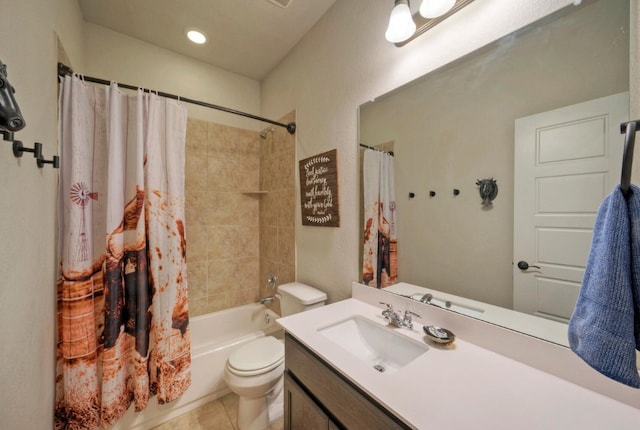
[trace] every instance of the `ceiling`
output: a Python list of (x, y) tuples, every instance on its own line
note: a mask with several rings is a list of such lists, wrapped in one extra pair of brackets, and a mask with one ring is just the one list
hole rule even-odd
[[(78, 0), (85, 21), (99, 25), (144, 41), (194, 58), (229, 71), (261, 81), (287, 54), (333, 4), (336, 0), (110, 0), (106, 1), (88, 0)], [(195, 45), (185, 37), (186, 29), (196, 28), (209, 36), (205, 45)], [(286, 8), (277, 5), (289, 3)]]

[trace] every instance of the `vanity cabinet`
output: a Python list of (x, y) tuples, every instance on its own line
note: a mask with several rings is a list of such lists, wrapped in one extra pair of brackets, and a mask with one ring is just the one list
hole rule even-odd
[(285, 369), (284, 388), (285, 392), (284, 419), (284, 430), (314, 429), (384, 430), (403, 429), (411, 429), (409, 427), (348, 381), (329, 365), (291, 336), (285, 333)]

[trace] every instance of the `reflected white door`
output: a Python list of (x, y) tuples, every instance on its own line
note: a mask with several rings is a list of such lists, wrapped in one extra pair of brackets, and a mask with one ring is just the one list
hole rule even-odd
[[(560, 321), (568, 321), (574, 309), (590, 248), (596, 213), (602, 201), (620, 180), (624, 140), (618, 125), (628, 119), (628, 93), (623, 93), (518, 119), (515, 124), (514, 201), (514, 261), (513, 265), (514, 309), (520, 311)], [(525, 271), (517, 266), (521, 260), (531, 266)]]

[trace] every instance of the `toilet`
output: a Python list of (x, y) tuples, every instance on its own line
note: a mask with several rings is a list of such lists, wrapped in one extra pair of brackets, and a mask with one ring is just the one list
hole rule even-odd
[[(269, 424), (282, 416), (283, 408), (284, 343), (272, 336), (265, 336), (248, 342), (237, 350), (230, 354), (226, 364), (224, 378), (231, 391), (239, 395), (238, 420), (238, 426), (240, 430), (264, 430)], [(316, 308), (324, 305), (327, 299), (325, 293), (305, 284), (295, 282), (278, 286), (282, 317)]]

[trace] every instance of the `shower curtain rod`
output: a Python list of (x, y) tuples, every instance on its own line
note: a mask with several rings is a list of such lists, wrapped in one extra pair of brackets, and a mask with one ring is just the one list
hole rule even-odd
[(370, 146), (360, 143), (359, 146), (365, 148), (373, 150), (380, 152), (386, 153), (392, 156), (394, 156), (394, 152), (392, 151), (387, 151)]
[[(132, 90), (136, 90), (141, 89), (145, 92), (150, 93), (154, 93), (160, 96), (189, 103), (226, 112), (237, 115), (265, 122), (285, 128), (291, 135), (295, 134), (296, 128), (296, 122), (290, 122), (286, 124), (251, 114), (225, 107), (213, 104), (159, 91), (151, 90), (127, 84), (117, 83), (119, 87)], [(69, 67), (62, 63), (58, 63), (58, 76), (60, 77), (73, 74), (73, 70)], [(112, 81), (99, 78), (80, 75), (86, 81), (106, 85), (110, 85)]]

